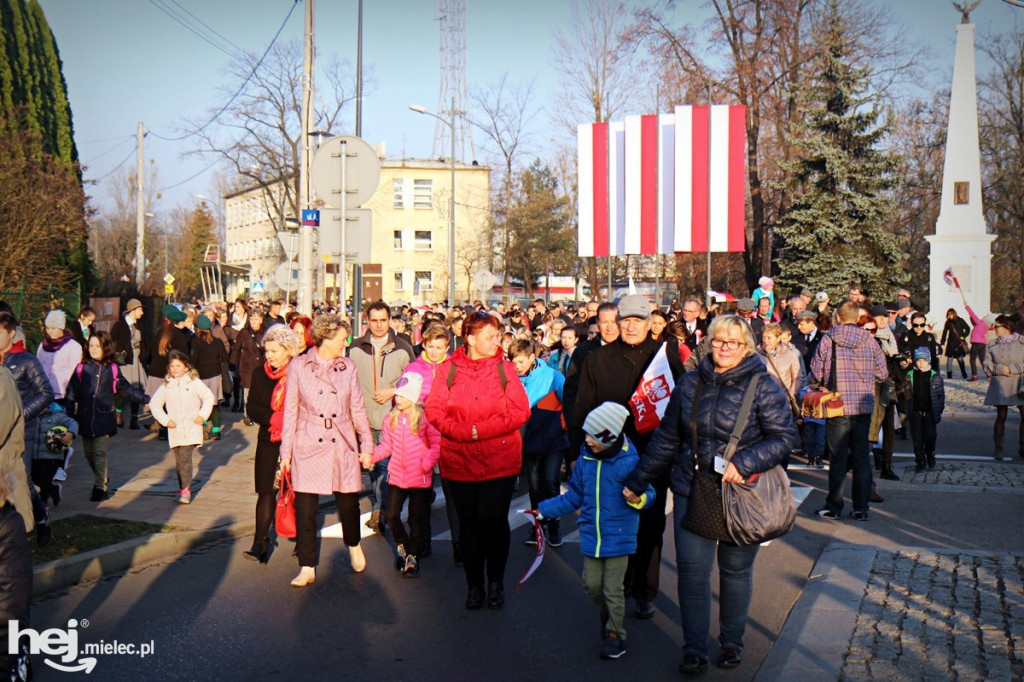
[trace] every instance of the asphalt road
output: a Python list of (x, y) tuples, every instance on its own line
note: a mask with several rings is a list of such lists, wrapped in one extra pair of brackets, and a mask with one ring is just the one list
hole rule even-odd
[[(32, 623), (37, 629), (63, 627), (71, 619), (84, 622), (76, 629), (80, 648), (89, 643), (152, 644), (152, 655), (100, 654), (90, 680), (300, 679), (473, 680), (558, 680), (631, 678), (659, 680), (677, 678), (681, 636), (678, 620), (672, 532), (666, 532), (657, 617), (646, 622), (627, 617), (627, 654), (618, 661), (600, 661), (597, 612), (581, 588), (579, 545), (572, 542), (550, 549), (539, 571), (516, 593), (514, 583), (530, 564), (534, 549), (522, 545), (522, 529), (515, 529), (506, 579), (507, 601), (503, 611), (465, 611), (465, 582), (461, 567), (452, 563), (449, 542), (435, 538), (433, 556), (423, 561), (420, 578), (403, 580), (393, 570), (391, 545), (378, 535), (363, 542), (368, 562), (366, 573), (353, 574), (342, 541), (325, 537), (316, 584), (301, 590), (287, 585), (297, 570), (290, 541), (283, 540), (266, 567), (241, 558), (250, 538), (210, 545), (182, 558), (52, 595), (33, 604)], [(937, 486), (879, 485), (888, 501), (873, 507), (869, 523), (820, 520), (811, 514), (824, 500), (826, 472), (795, 467), (790, 471), (796, 487), (810, 487), (793, 533), (762, 548), (755, 568), (755, 586), (741, 668), (729, 672), (710, 667), (705, 679), (753, 679), (825, 546), (835, 541), (874, 546), (944, 547), (1001, 551), (1020, 550), (1024, 543), (1020, 531), (992, 519), (1019, 519), (1019, 496), (948, 492)], [(964, 416), (940, 426), (940, 452), (981, 457), (990, 453), (990, 415)], [(85, 676), (52, 670), (40, 655), (33, 658), (37, 680), (81, 679)], [(433, 536), (443, 536), (447, 526), (443, 507), (433, 512)], [(1016, 422), (1008, 425), (1008, 444), (1016, 435)], [(899, 458), (899, 466), (911, 465), (913, 459)], [(718, 633), (712, 611), (712, 638)], [(328, 512), (326, 525), (337, 520)]]

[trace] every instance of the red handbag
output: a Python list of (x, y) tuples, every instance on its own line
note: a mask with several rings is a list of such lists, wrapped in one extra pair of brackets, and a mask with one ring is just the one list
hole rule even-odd
[(290, 468), (282, 474), (279, 496), (277, 502), (275, 518), (275, 530), (278, 537), (291, 538), (296, 537), (295, 493), (291, 483), (291, 472)]

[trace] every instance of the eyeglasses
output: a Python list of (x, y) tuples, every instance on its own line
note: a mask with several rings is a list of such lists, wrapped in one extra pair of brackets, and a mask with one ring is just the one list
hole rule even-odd
[(710, 341), (712, 348), (720, 349), (724, 347), (730, 350), (736, 350), (743, 346), (747, 345), (745, 342), (736, 340), (726, 340), (715, 338)]
[(923, 324), (919, 324), (915, 323), (911, 325), (913, 329), (914, 328), (924, 328), (926, 325), (922, 323)]
[(873, 335), (877, 333), (877, 328), (865, 328), (866, 331)]
[(997, 325), (992, 325), (991, 329), (1007, 329), (1007, 327), (1003, 325), (999, 324), (995, 324)]

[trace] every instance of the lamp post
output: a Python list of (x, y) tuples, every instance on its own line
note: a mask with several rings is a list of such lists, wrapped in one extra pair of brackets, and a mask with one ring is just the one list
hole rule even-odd
[(455, 172), (456, 168), (455, 153), (455, 120), (454, 99), (453, 97), (450, 112), (450, 118), (446, 120), (440, 116), (430, 112), (423, 105), (412, 105), (408, 107), (415, 112), (433, 117), (449, 126), (451, 138), (451, 155), (450, 159), (451, 187), (449, 214), (448, 257), (449, 272), (448, 303), (449, 307), (455, 306)]

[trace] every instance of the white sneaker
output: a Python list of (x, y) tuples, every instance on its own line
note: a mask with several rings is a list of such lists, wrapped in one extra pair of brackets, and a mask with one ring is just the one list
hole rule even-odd
[(364, 571), (366, 567), (366, 563), (365, 556), (361, 547), (357, 545), (354, 547), (349, 547), (351, 565), (354, 572), (358, 573)]
[(316, 578), (314, 567), (306, 566), (302, 566), (298, 575), (289, 583), (294, 587), (304, 587), (314, 583)]
[(62, 468), (58, 468), (53, 477), (51, 482), (57, 483), (66, 481), (66, 471)]

